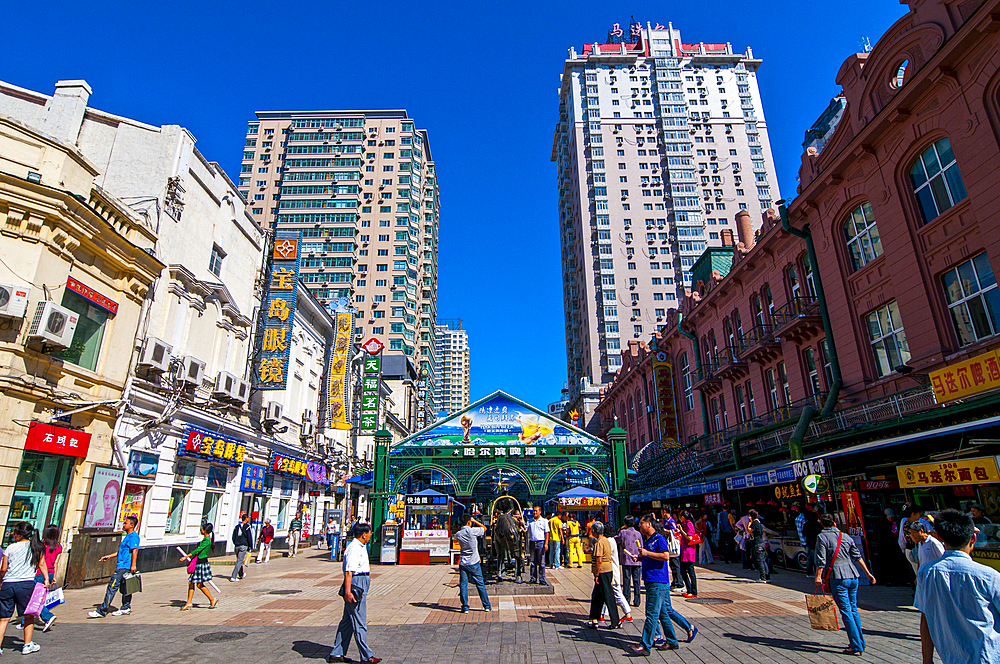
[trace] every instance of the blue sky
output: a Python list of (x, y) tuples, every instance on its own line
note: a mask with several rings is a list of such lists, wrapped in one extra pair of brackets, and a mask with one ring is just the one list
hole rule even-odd
[(729, 42), (740, 52), (749, 44), (764, 62), (758, 78), (783, 196), (794, 195), (803, 134), (837, 91), (834, 79), (840, 66), (866, 34), (873, 44), (908, 9), (896, 0), (846, 0), (819, 10), (804, 2), (723, 2), (704, 0), (684, 5), (642, 1), (616, 7), (599, 2), (471, 3), (426, 3), (192, 2), (123, 4), (104, 2), (7, 3), (3, 15), (8, 33), (32, 36), (0, 54), (0, 80), (51, 94), (55, 80), (85, 78), (94, 89), (91, 106), (153, 124), (180, 124), (192, 131), (203, 154), (237, 176), (247, 122), (255, 110), (405, 108), (428, 133), (441, 187), (439, 317), (463, 318), (470, 335), (473, 401), (499, 388), (541, 408), (557, 398), (566, 377), (555, 167), (550, 158), (560, 75), (568, 47), (603, 41), (612, 22), (673, 22), (686, 42)]

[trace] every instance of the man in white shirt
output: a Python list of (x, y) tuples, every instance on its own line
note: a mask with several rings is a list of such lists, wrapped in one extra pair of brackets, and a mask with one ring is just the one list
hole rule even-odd
[(353, 528), (354, 538), (345, 549), (342, 566), (344, 574), (344, 580), (341, 592), (345, 602), (344, 611), (332, 652), (327, 658), (327, 662), (350, 662), (345, 654), (353, 634), (363, 662), (378, 664), (382, 659), (375, 657), (367, 643), (367, 627), (366, 600), (370, 583), (370, 566), (368, 552), (366, 546), (372, 535), (371, 527), (364, 523), (357, 523)]
[(918, 563), (918, 572), (924, 565), (934, 561), (943, 556), (945, 551), (943, 543), (933, 535), (933, 529), (927, 521), (920, 520), (910, 524), (911, 537), (916, 543)]
[(548, 543), (550, 535), (550, 527), (547, 519), (542, 518), (541, 506), (535, 505), (533, 511), (533, 520), (528, 524), (527, 528), (529, 539), (529, 549), (531, 557), (530, 570), (530, 582), (546, 586), (545, 571), (545, 559), (548, 548)]

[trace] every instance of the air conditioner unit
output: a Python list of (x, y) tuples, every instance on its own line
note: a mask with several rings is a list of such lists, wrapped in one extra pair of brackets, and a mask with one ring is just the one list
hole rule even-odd
[(217, 375), (212, 393), (215, 398), (229, 399), (233, 394), (237, 381), (237, 377), (230, 373), (223, 371)]
[(26, 343), (39, 343), (48, 348), (66, 349), (71, 345), (79, 317), (77, 313), (49, 301), (44, 301), (37, 304), (36, 310), (26, 338)]
[(179, 382), (195, 386), (200, 386), (205, 371), (206, 363), (191, 356), (185, 356), (178, 367), (176, 377)]
[(234, 402), (245, 404), (247, 403), (250, 395), (251, 385), (247, 380), (237, 379), (231, 397)]
[(300, 438), (312, 438), (315, 432), (315, 425), (310, 421), (303, 421), (301, 425), (300, 432)]
[(138, 362), (138, 367), (151, 371), (163, 372), (168, 370), (171, 357), (172, 347), (159, 339), (152, 337), (148, 337), (145, 341)]
[(305, 409), (302, 414), (302, 421), (311, 423), (315, 421), (315, 415), (313, 411), (309, 409)]
[(7, 284), (0, 284), (0, 316), (15, 318), (24, 318), (26, 312), (28, 296), (30, 289), (25, 287), (17, 287)]
[(268, 402), (265, 407), (263, 420), (264, 424), (276, 424), (281, 421), (283, 412), (283, 405), (279, 402)]

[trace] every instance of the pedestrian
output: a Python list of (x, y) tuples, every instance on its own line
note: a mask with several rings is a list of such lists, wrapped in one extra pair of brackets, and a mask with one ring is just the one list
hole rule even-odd
[(767, 550), (765, 542), (765, 529), (763, 523), (760, 519), (757, 510), (751, 509), (748, 514), (750, 521), (748, 528), (748, 538), (745, 543), (752, 553), (754, 561), (758, 570), (759, 576), (758, 582), (765, 583), (770, 582), (770, 571), (767, 559)]
[(235, 549), (236, 557), (234, 569), (230, 578), (230, 582), (235, 582), (244, 578), (246, 574), (245, 567), (245, 563), (248, 556), (248, 552), (252, 549), (254, 540), (250, 524), (250, 515), (243, 511), (240, 522), (234, 528), (232, 536), (232, 542)]
[(806, 523), (806, 518), (801, 504), (797, 503), (791, 508), (796, 511), (797, 514), (794, 520), (797, 534), (800, 544), (803, 548), (807, 548), (807, 542), (804, 533), (804, 527)]
[(989, 518), (985, 516), (984, 511), (985, 509), (983, 505), (979, 503), (972, 503), (970, 506), (970, 510), (974, 523), (978, 525), (991, 524), (992, 522)]
[[(24, 617), (25, 611), (34, 591), (36, 573), (45, 553), (45, 547), (33, 526), (28, 521), (21, 521), (15, 525), (11, 535), (13, 541), (3, 553), (3, 557), (0, 563), (0, 575), (3, 579), (0, 585), (0, 641), (16, 608), (19, 616)], [(33, 640), (35, 615), (28, 615), (24, 625), (22, 655), (37, 652), (40, 648)]]
[[(607, 531), (605, 535), (611, 550), (610, 558), (612, 563), (612, 587), (616, 604), (621, 610), (623, 615), (618, 624), (622, 625), (626, 622), (632, 622), (631, 607), (627, 600), (622, 588), (622, 580), (620, 556), (617, 545), (616, 537), (607, 537), (611, 534)], [(606, 606), (602, 611), (602, 621), (608, 614)]]
[(915, 575), (918, 570), (919, 564), (911, 559), (908, 554), (908, 550), (912, 549), (916, 546), (915, 542), (911, 539), (908, 524), (918, 521), (923, 517), (923, 509), (913, 503), (903, 507), (903, 512), (906, 516), (900, 521), (899, 532), (897, 539), (897, 543), (899, 548), (912, 566)]
[(630, 606), (640, 606), (640, 584), (642, 568), (641, 562), (638, 558), (639, 548), (642, 542), (642, 537), (635, 527), (635, 516), (627, 515), (624, 519), (624, 527), (616, 536), (617, 547), (620, 553), (620, 559), (623, 591), (626, 598), (631, 594), (632, 600)]
[(584, 553), (581, 538), (580, 525), (574, 513), (570, 512), (566, 521), (567, 531), (567, 542), (569, 554), (568, 563), (568, 567), (574, 567), (581, 568), (584, 560)]
[(740, 551), (740, 558), (743, 570), (753, 569), (754, 565), (752, 560), (753, 552), (748, 544), (748, 540), (750, 536), (749, 529), (751, 519), (748, 513), (736, 521), (734, 525), (734, 539)]
[(601, 607), (606, 605), (610, 618), (609, 629), (616, 629), (620, 627), (617, 605), (613, 585), (613, 565), (612, 560), (613, 552), (608, 540), (604, 535), (604, 527), (601, 522), (593, 521), (590, 526), (589, 535), (596, 539), (591, 555), (592, 559), (592, 572), (595, 584), (592, 593), (588, 627), (598, 628), (602, 611)]
[(290, 521), (288, 534), (289, 542), (290, 557), (294, 557), (297, 555), (299, 543), (302, 531), (302, 527), (301, 512), (296, 512), (295, 517)]
[[(97, 609), (88, 613), (89, 618), (104, 618), (110, 608), (111, 603), (120, 588), (122, 593), (122, 603), (119, 609), (110, 614), (114, 616), (127, 615), (131, 614), (131, 606), (132, 594), (125, 594), (124, 583), (124, 574), (137, 574), (137, 554), (140, 543), (140, 536), (135, 532), (139, 520), (134, 516), (128, 516), (124, 518), (123, 527), (125, 534), (120, 543), (117, 555), (116, 569), (108, 583), (104, 601)], [(101, 562), (114, 558), (116, 554), (110, 554), (100, 558)]]
[(808, 510), (805, 515), (805, 523), (803, 527), (803, 535), (806, 541), (807, 564), (806, 575), (811, 577), (815, 572), (815, 556), (818, 536), (822, 530), (822, 526), (818, 515), (812, 510)]
[(849, 646), (842, 654), (860, 656), (864, 651), (866, 646), (857, 605), (857, 593), (859, 585), (859, 565), (873, 586), (876, 581), (862, 558), (860, 550), (851, 536), (845, 536), (837, 527), (831, 514), (823, 514), (820, 519), (823, 530), (817, 539), (815, 581), (818, 586), (824, 582), (824, 577), (829, 580), (830, 590), (843, 618), (849, 641)]
[(269, 563), (272, 543), (275, 532), (271, 524), (271, 520), (267, 518), (262, 527), (258, 539), (258, 554), (256, 559), (256, 563)]
[(353, 526), (353, 539), (345, 549), (342, 566), (344, 579), (340, 593), (345, 601), (343, 616), (339, 624), (335, 644), (326, 662), (350, 662), (346, 655), (352, 636), (356, 642), (363, 662), (370, 664), (377, 664), (382, 660), (376, 657), (367, 643), (367, 615), (366, 602), (370, 584), (370, 570), (369, 555), (366, 546), (372, 535), (371, 527), (367, 524), (359, 522)]
[(689, 511), (681, 511), (678, 516), (681, 549), (679, 559), (680, 571), (686, 590), (682, 595), (686, 598), (692, 598), (697, 597), (697, 581), (695, 569), (696, 550), (699, 544), (695, 541), (696, 529)]
[[(648, 656), (654, 647), (658, 650), (674, 650), (679, 648), (679, 643), (671, 621), (687, 624), (688, 630), (688, 644), (694, 639), (698, 631), (672, 608), (670, 595), (669, 556), (668, 545), (662, 529), (657, 527), (652, 514), (642, 517), (639, 523), (639, 531), (643, 537), (643, 544), (640, 548), (638, 557), (642, 565), (642, 574), (646, 592), (645, 621), (640, 644), (631, 648), (628, 654), (632, 656)], [(657, 630), (661, 630), (665, 642), (661, 645), (655, 645)]]
[(336, 561), (338, 558), (340, 534), (340, 524), (334, 517), (330, 517), (327, 526), (327, 537), (331, 555), (331, 561)]
[(546, 585), (545, 570), (546, 556), (549, 548), (550, 528), (549, 521), (543, 517), (541, 507), (537, 505), (533, 507), (533, 520), (529, 522), (527, 528), (529, 544), (530, 561), (530, 582)]
[(206, 585), (212, 578), (211, 566), (208, 559), (209, 553), (214, 551), (214, 525), (207, 522), (202, 524), (200, 529), (203, 539), (192, 552), (181, 557), (180, 562), (184, 563), (191, 559), (197, 560), (194, 570), (189, 575), (187, 601), (180, 611), (186, 611), (191, 608), (195, 587), (201, 590), (210, 601), (210, 608), (214, 609), (218, 602), (211, 594)]
[(549, 521), (550, 533), (550, 566), (554, 569), (562, 569), (561, 554), (562, 532), (563, 526), (562, 521), (559, 517), (558, 513), (551, 513)]
[(470, 577), (476, 586), (484, 611), (491, 612), (491, 607), (484, 581), (479, 550), (479, 539), (485, 537), (485, 526), (474, 518), (471, 513), (465, 512), (460, 521), (461, 527), (454, 537), (460, 544), (459, 586), (462, 613), (468, 613), (470, 609), (468, 595), (468, 584)]
[(678, 590), (685, 587), (685, 585), (681, 577), (680, 566), (680, 534), (677, 523), (672, 514), (672, 510), (668, 507), (662, 511), (663, 515), (663, 527), (666, 533), (666, 538), (670, 549), (671, 557), (669, 562), (669, 566), (671, 573), (671, 590)]
[[(43, 560), (44, 565), (39, 565), (35, 578), (35, 582), (44, 584), (47, 590), (54, 590), (55, 565), (57, 557), (63, 551), (59, 541), (60, 534), (58, 526), (50, 523), (42, 532), (42, 541), (45, 548)], [(43, 607), (39, 617), (43, 625), (41, 632), (48, 632), (57, 617), (47, 607)], [(19, 624), (15, 625), (15, 629), (22, 630), (26, 619), (22, 618)], [(29, 617), (33, 621), (35, 617)]]
[(919, 569), (943, 556), (945, 552), (944, 543), (933, 535), (935, 529), (929, 522), (921, 520), (908, 524), (911, 531), (911, 538), (915, 541), (916, 545), (912, 551), (917, 551), (918, 574), (919, 576)]
[(972, 560), (970, 555), (978, 538), (973, 516), (949, 509), (936, 514), (934, 528), (946, 551), (940, 558), (920, 568), (914, 605), (921, 611), (920, 628), (923, 662), (931, 663), (936, 649), (943, 664), (994, 664), (1000, 661), (1000, 572)]
[(695, 523), (695, 530), (701, 541), (697, 546), (696, 562), (700, 564), (714, 564), (714, 556), (710, 542), (712, 526), (707, 514), (703, 512)]
[(723, 558), (727, 564), (733, 562), (735, 544), (733, 539), (735, 534), (732, 522), (730, 518), (730, 512), (727, 506), (723, 506), (722, 510), (719, 513), (717, 530), (719, 534), (720, 546), (722, 548)]

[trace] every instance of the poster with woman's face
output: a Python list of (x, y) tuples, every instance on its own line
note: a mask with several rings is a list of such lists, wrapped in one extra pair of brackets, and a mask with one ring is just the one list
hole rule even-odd
[(95, 469), (88, 502), (88, 506), (83, 527), (100, 529), (113, 530), (117, 524), (117, 515), (120, 502), (125, 471), (120, 469), (98, 466)]

